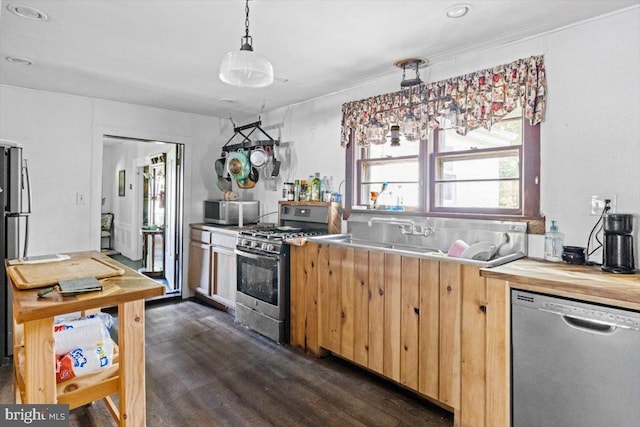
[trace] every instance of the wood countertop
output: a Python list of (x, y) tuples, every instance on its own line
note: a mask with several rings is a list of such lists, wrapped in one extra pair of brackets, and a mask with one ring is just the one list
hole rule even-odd
[[(114, 306), (122, 303), (159, 296), (165, 293), (166, 288), (157, 282), (116, 261), (97, 251), (67, 253), (72, 259), (93, 258), (102, 259), (123, 269), (125, 274), (106, 278), (99, 280), (103, 285), (103, 290), (74, 296), (63, 297), (57, 292), (52, 292), (40, 298), (37, 294), (40, 289), (20, 290), (13, 286), (14, 316), (18, 323), (51, 317), (57, 315), (90, 309)], [(11, 259), (5, 262), (10, 263)]]
[(524, 258), (493, 268), (483, 268), (480, 273), (483, 277), (509, 281), (512, 288), (528, 290), (633, 309), (640, 310), (640, 274), (618, 274), (603, 272), (599, 266), (574, 265), (563, 263), (558, 263), (528, 258)]

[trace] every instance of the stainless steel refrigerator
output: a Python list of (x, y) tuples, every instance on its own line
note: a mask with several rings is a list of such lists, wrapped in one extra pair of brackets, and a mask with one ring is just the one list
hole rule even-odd
[(0, 366), (8, 363), (13, 352), (13, 326), (12, 299), (10, 286), (8, 286), (5, 267), (5, 260), (20, 257), (26, 257), (28, 248), (28, 220), (31, 209), (31, 194), (27, 163), (22, 154), (22, 148), (18, 143), (0, 139), (0, 204), (3, 214), (0, 223), (0, 339)]

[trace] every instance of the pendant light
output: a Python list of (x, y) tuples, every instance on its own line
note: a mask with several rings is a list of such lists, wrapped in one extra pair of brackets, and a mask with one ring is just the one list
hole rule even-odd
[(248, 0), (246, 0), (245, 12), (246, 16), (245, 21), (245, 34), (241, 39), (241, 47), (239, 51), (232, 51), (227, 53), (221, 61), (219, 77), (222, 81), (231, 85), (242, 87), (265, 87), (273, 84), (273, 65), (264, 57), (254, 52), (252, 45), (252, 38), (249, 34), (249, 11)]

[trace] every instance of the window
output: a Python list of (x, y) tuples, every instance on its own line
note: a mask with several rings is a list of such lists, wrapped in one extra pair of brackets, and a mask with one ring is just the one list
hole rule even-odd
[(428, 140), (408, 141), (401, 138), (400, 146), (394, 148), (388, 144), (356, 148), (350, 147), (351, 153), (347, 157), (347, 179), (351, 181), (352, 195), (346, 198), (357, 205), (371, 205), (373, 192), (379, 192), (384, 181), (388, 183), (387, 189), (380, 195), (377, 203), (389, 210), (402, 210), (428, 214), (432, 216), (459, 216), (488, 218), (517, 217), (539, 218), (539, 126), (532, 126), (524, 119), (520, 107), (492, 126), (491, 130), (480, 128), (470, 131), (464, 137), (453, 130), (435, 130), (430, 133)]

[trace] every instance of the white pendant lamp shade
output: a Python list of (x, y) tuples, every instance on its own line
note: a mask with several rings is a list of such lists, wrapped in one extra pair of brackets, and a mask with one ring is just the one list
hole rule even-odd
[(229, 51), (223, 58), (220, 65), (220, 69), (219, 78), (224, 82), (235, 86), (259, 88), (268, 86), (272, 84), (274, 79), (273, 74), (273, 66), (266, 58), (250, 50)]
[(249, 0), (246, 0), (245, 9), (245, 34), (241, 39), (241, 47), (239, 51), (232, 51), (227, 53), (222, 60), (220, 66), (219, 78), (224, 82), (231, 85), (242, 87), (257, 88), (269, 86), (273, 83), (273, 66), (266, 58), (254, 52), (252, 45), (253, 43), (252, 38), (249, 34)]

